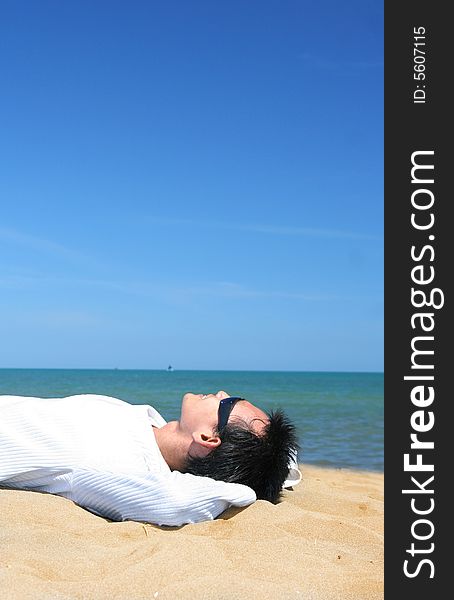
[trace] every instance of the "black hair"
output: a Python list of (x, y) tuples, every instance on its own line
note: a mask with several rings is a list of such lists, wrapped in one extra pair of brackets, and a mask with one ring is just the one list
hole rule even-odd
[(289, 460), (296, 455), (299, 446), (297, 442), (296, 428), (280, 408), (267, 414), (269, 420), (261, 432), (257, 434), (243, 421), (233, 419), (223, 428), (222, 432), (214, 431), (221, 439), (221, 444), (204, 457), (188, 457), (185, 465), (184, 472), (228, 482), (239, 483), (247, 485), (255, 491), (257, 498), (277, 503), (280, 498), (283, 484), (287, 477)]

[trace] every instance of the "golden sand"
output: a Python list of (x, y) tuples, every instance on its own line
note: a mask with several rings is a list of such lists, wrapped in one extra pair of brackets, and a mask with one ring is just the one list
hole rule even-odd
[(231, 509), (216, 520), (177, 528), (165, 528), (133, 522), (114, 523), (96, 516), (61, 497), (32, 492), (0, 490), (0, 597), (4, 600), (40, 599), (65, 600), (165, 600), (203, 598), (227, 600), (297, 599), (312, 600), (363, 600), (383, 598), (383, 474), (326, 469), (300, 465), (304, 480), (292, 490), (285, 490), (282, 502), (276, 506), (261, 500), (244, 509)]

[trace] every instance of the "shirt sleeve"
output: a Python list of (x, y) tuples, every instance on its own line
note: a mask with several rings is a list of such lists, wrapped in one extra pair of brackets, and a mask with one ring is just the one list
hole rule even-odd
[(75, 469), (73, 473), (70, 497), (73, 501), (97, 514), (116, 521), (133, 520), (161, 525), (178, 526), (188, 523), (194, 523), (214, 519), (231, 506), (243, 507), (253, 503), (256, 499), (255, 492), (247, 486), (234, 483), (228, 483), (212, 479), (174, 471), (169, 474), (151, 473), (145, 476), (138, 476), (101, 471)]

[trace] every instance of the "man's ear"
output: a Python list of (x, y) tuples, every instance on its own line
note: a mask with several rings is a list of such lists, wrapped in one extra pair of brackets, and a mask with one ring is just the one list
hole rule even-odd
[(221, 440), (220, 437), (213, 434), (209, 434), (202, 432), (194, 432), (192, 435), (191, 452), (190, 450), (191, 455), (196, 456), (202, 457), (207, 455), (221, 444)]

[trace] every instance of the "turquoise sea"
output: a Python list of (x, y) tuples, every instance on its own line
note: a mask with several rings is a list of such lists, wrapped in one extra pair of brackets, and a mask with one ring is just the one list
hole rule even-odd
[(296, 424), (302, 449), (298, 457), (300, 462), (328, 466), (383, 471), (383, 373), (288, 372), (242, 371), (79, 370), (51, 369), (0, 369), (0, 394), (23, 395), (43, 397), (57, 397), (85, 393), (94, 393), (108, 395), (136, 404), (147, 403), (155, 407), (167, 421), (178, 419), (182, 395), (186, 392), (209, 393), (223, 389), (231, 395), (242, 396), (266, 410), (282, 406)]

